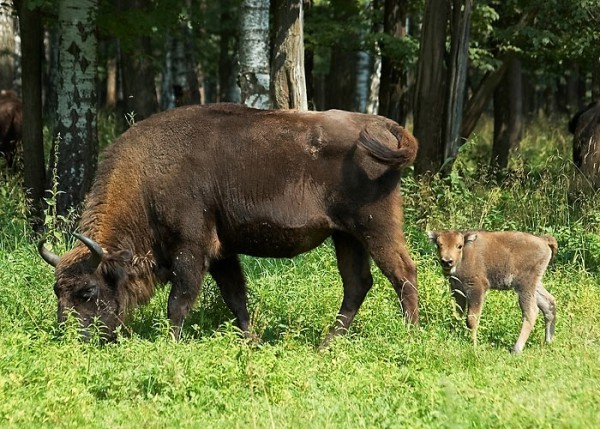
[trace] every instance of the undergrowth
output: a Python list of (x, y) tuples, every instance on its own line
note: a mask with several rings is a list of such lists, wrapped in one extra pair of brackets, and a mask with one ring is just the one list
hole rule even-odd
[[(26, 199), (19, 179), (3, 174), (0, 194), (0, 426), (5, 427), (270, 427), (414, 427), (558, 427), (591, 428), (600, 424), (600, 398), (597, 393), (597, 375), (600, 371), (600, 289), (597, 276), (600, 265), (600, 206), (597, 194), (574, 198), (568, 191), (572, 176), (567, 139), (557, 125), (545, 123), (528, 132), (502, 180), (485, 166), (489, 143), (485, 128), (463, 147), (450, 176), (416, 180), (410, 176), (402, 180), (408, 246), (418, 268), (421, 326), (416, 329), (404, 324), (395, 293), (378, 269), (373, 268), (375, 282), (347, 336), (338, 339), (323, 353), (316, 350), (340, 306), (342, 290), (332, 245), (328, 242), (313, 251), (290, 260), (242, 258), (248, 282), (250, 310), (254, 329), (263, 342), (250, 346), (241, 340), (215, 283), (207, 277), (196, 307), (184, 325), (182, 341), (172, 341), (166, 314), (168, 285), (159, 288), (150, 303), (134, 311), (115, 343), (102, 345), (97, 338), (82, 344), (74, 319), (59, 328), (56, 324), (56, 301), (52, 289), (54, 271), (37, 256), (36, 237), (28, 227)], [(555, 235), (560, 249), (544, 278), (545, 286), (558, 300), (558, 320), (555, 342), (544, 345), (543, 321), (539, 319), (522, 356), (513, 356), (508, 352), (519, 332), (521, 320), (515, 293), (491, 292), (487, 298), (480, 327), (478, 349), (473, 349), (464, 321), (456, 319), (447, 281), (442, 275), (426, 230), (452, 228), (514, 229)], [(57, 190), (49, 193), (45, 236), (58, 254), (72, 245), (63, 234), (72, 227), (72, 216), (60, 220), (52, 209)]]

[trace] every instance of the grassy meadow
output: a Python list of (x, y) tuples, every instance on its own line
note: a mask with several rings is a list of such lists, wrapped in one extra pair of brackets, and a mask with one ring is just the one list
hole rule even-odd
[[(410, 177), (403, 179), (407, 241), (418, 268), (421, 326), (413, 329), (404, 324), (393, 288), (374, 266), (375, 282), (348, 335), (333, 342), (330, 348), (320, 353), (315, 349), (334, 319), (343, 295), (331, 242), (292, 260), (244, 258), (254, 329), (264, 341), (252, 347), (241, 341), (214, 283), (208, 276), (196, 307), (184, 326), (183, 340), (176, 342), (170, 338), (166, 313), (167, 287), (161, 289), (147, 306), (135, 310), (115, 344), (81, 343), (72, 324), (59, 328), (56, 323), (56, 300), (52, 291), (53, 270), (38, 257), (35, 245), (37, 239), (26, 222), (24, 199), (18, 180), (2, 174), (0, 189), (0, 427), (182, 428), (305, 428), (521, 428), (592, 428), (600, 426), (600, 196), (574, 197), (567, 192), (574, 173), (569, 159), (570, 142), (563, 125), (546, 122), (530, 127), (519, 150), (514, 154), (509, 174), (500, 180), (484, 166), (490, 154), (490, 129), (481, 129), (462, 149), (450, 178), (416, 181)], [(555, 235), (561, 248), (545, 276), (545, 286), (557, 299), (558, 316), (555, 341), (544, 345), (541, 315), (522, 355), (509, 354), (522, 324), (516, 294), (493, 291), (488, 295), (479, 332), (479, 348), (473, 349), (464, 321), (454, 318), (452, 298), (425, 231), (440, 228), (514, 229)], [(49, 214), (45, 220), (56, 253), (71, 245), (60, 232), (65, 222)]]

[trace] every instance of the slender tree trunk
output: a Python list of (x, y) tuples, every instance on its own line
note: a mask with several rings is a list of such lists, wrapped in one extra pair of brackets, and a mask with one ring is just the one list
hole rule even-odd
[[(121, 43), (120, 58), (122, 73), (122, 82), (125, 114), (128, 118), (133, 115), (135, 122), (144, 119), (159, 111), (158, 100), (155, 85), (155, 69), (154, 58), (149, 37), (140, 36), (129, 45)], [(132, 10), (137, 10), (143, 14), (145, 0), (118, 0), (118, 10), (124, 12)]]
[(494, 94), (494, 134), (491, 163), (491, 166), (499, 170), (505, 169), (508, 164), (510, 150), (518, 146), (521, 140), (523, 124), (522, 115), (522, 90), (521, 67), (520, 61), (515, 58), (510, 58), (507, 73)]
[(106, 62), (107, 73), (106, 82), (106, 101), (105, 106), (110, 109), (115, 109), (117, 105), (117, 59), (113, 56), (109, 56)]
[(463, 117), (460, 132), (462, 139), (467, 139), (474, 130), (479, 119), (491, 100), (495, 90), (498, 85), (502, 80), (506, 72), (508, 65), (506, 58), (502, 63), (499, 68), (485, 75), (477, 89), (468, 102)]
[(469, 38), (473, 0), (453, 0), (451, 34), (451, 45), (449, 63), (449, 69), (448, 90), (446, 100), (446, 111), (444, 129), (445, 142), (444, 147), (444, 162), (455, 159), (461, 144), (460, 130), (463, 114), (463, 109), (466, 90), (466, 83), (468, 63), (468, 56)]
[(96, 123), (96, 81), (97, 45), (95, 27), (97, 4), (95, 0), (60, 0), (58, 14), (60, 33), (60, 73), (56, 132), (60, 135), (58, 163), (59, 190), (63, 191), (57, 196), (57, 209), (59, 213), (64, 214), (81, 203), (92, 182), (96, 166), (98, 145)]
[(239, 73), (239, 83), (241, 91), (241, 102), (249, 106), (264, 109), (271, 108), (271, 103), (269, 92), (270, 85), (269, 64), (269, 14), (270, 0), (243, 0), (241, 8), (241, 19), (239, 57), (240, 68)]
[(237, 84), (238, 68), (238, 46), (236, 26), (232, 23), (237, 22), (237, 15), (231, 5), (231, 0), (219, 2), (221, 10), (220, 14), (219, 45), (218, 89), (218, 100), (222, 102), (240, 102), (240, 89)]
[(2, 0), (0, 3), (0, 89), (13, 89), (15, 74), (15, 59), (16, 53), (14, 27), (14, 14), (13, 5), (11, 0)]
[(600, 57), (595, 59), (593, 63), (592, 70), (592, 99), (595, 100), (600, 99)]
[(14, 3), (18, 10), (21, 30), (22, 56), (22, 74), (25, 84), (22, 91), (23, 105), (23, 133), (22, 131), (24, 162), (24, 184), (32, 201), (32, 214), (36, 218), (41, 212), (45, 186), (44, 151), (42, 130), (43, 126), (42, 117), (42, 68), (43, 46), (43, 29), (40, 9), (29, 9), (24, 0), (19, 0)]
[[(45, 72), (44, 87), (44, 102), (43, 107), (44, 121), (52, 127), (56, 122), (56, 118), (58, 106), (59, 67), (60, 34), (57, 28), (51, 28), (45, 32), (45, 41), (47, 65)], [(50, 134), (54, 136), (54, 129), (50, 128)]]
[[(408, 80), (407, 71), (399, 64), (394, 63), (390, 55), (386, 53), (386, 46), (382, 44), (381, 76), (379, 92), (379, 114), (385, 116), (398, 122), (403, 125), (406, 121), (408, 108)], [(408, 5), (408, 0), (385, 0), (384, 11), (384, 32), (387, 34), (396, 38), (402, 38), (406, 36), (406, 24)]]
[(443, 122), (445, 105), (443, 96), (446, 92), (446, 70), (444, 64), (446, 33), (449, 11), (449, 5), (446, 0), (426, 0), (423, 23), (415, 94), (414, 111), (414, 135), (420, 142), (419, 152), (415, 164), (415, 174), (420, 175), (430, 172), (437, 172), (442, 165), (443, 157), (442, 147), (443, 135)]
[(303, 25), (304, 18), (303, 7), (303, 0), (274, 0), (275, 10), (275, 41), (272, 71), (272, 93), (273, 107), (280, 109), (291, 109), (308, 110), (304, 62), (304, 48)]

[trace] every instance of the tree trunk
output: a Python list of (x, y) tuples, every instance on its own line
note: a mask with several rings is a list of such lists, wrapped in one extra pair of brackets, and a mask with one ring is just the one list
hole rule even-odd
[(42, 68), (43, 46), (43, 31), (41, 13), (39, 9), (29, 9), (24, 0), (15, 1), (15, 5), (18, 9), (21, 31), (22, 61), (22, 76), (25, 83), (22, 87), (23, 111), (23, 132), (24, 184), (33, 205), (32, 213), (35, 218), (40, 214), (43, 200), (45, 185), (45, 178), (42, 111)]
[(269, 64), (269, 14), (270, 0), (243, 0), (241, 8), (241, 19), (239, 51), (239, 84), (241, 91), (241, 102), (249, 106), (264, 109), (271, 108), (271, 103), (269, 92), (270, 85)]
[(61, 214), (67, 214), (71, 208), (75, 207), (81, 203), (92, 182), (97, 161), (96, 96), (96, 80), (97, 46), (95, 24), (97, 5), (96, 0), (60, 0), (58, 15), (60, 34), (60, 70), (56, 132), (60, 135), (58, 162), (57, 169), (60, 193), (57, 197), (57, 211)]
[(0, 89), (13, 89), (15, 77), (15, 58), (16, 54), (14, 26), (14, 14), (13, 5), (11, 0), (3, 0), (0, 4)]
[(475, 92), (469, 100), (463, 116), (460, 134), (462, 139), (467, 139), (474, 130), (479, 119), (492, 98), (495, 90), (503, 78), (507, 69), (508, 63), (505, 59), (498, 69), (486, 74)]
[(303, 26), (304, 17), (303, 10), (303, 0), (275, 0), (275, 40), (272, 71), (272, 93), (273, 107), (279, 109), (291, 109), (308, 110), (304, 63), (304, 49)]
[(592, 90), (591, 88), (592, 95), (592, 99), (595, 100), (600, 99), (600, 57), (593, 60), (592, 71)]
[(522, 89), (521, 64), (519, 60), (515, 58), (510, 58), (507, 73), (496, 90), (494, 96), (494, 135), (492, 152), (491, 165), (494, 169), (502, 170), (507, 167), (510, 150), (518, 146), (522, 136), (523, 121), (522, 116)]
[[(468, 53), (470, 28), (473, 0), (453, 0), (451, 32), (451, 43), (449, 65), (448, 90), (446, 100), (446, 109), (444, 129), (444, 162), (455, 159), (461, 144), (460, 133), (466, 89), (466, 82), (468, 63)], [(449, 168), (451, 164), (446, 166)]]
[[(45, 32), (45, 41), (47, 65), (44, 76), (44, 100), (43, 107), (44, 121), (51, 126), (56, 123), (56, 116), (58, 108), (58, 97), (59, 75), (59, 55), (60, 45), (59, 47), (60, 35), (57, 28), (51, 28)], [(50, 128), (50, 134), (55, 136), (54, 129)]]
[(218, 100), (222, 102), (240, 102), (240, 89), (237, 84), (238, 68), (238, 44), (236, 26), (232, 23), (236, 22), (237, 15), (231, 5), (231, 0), (219, 2), (221, 10), (220, 17), (220, 27), (219, 34), (220, 38), (219, 45), (218, 89)]
[(444, 62), (446, 32), (449, 10), (449, 4), (444, 0), (426, 0), (421, 37), (414, 106), (414, 134), (420, 145), (419, 152), (415, 164), (415, 174), (420, 175), (430, 172), (437, 172), (442, 165), (443, 158), (442, 145), (443, 139), (444, 97), (446, 85), (445, 79), (446, 73)]
[[(150, 38), (145, 36), (138, 36), (131, 44), (120, 43), (120, 59), (122, 72), (123, 102), (124, 113), (130, 122), (132, 115), (134, 121), (140, 121), (159, 111), (157, 95), (155, 85), (155, 65), (153, 61), (154, 56), (151, 47)], [(125, 12), (135, 9), (143, 13), (145, 2), (141, 0), (118, 0), (118, 10)]]
[[(390, 55), (386, 53), (386, 46), (382, 44), (381, 49), (382, 53), (380, 86), (379, 91), (379, 114), (385, 116), (398, 122), (403, 125), (405, 124), (408, 110), (408, 79), (407, 72), (400, 64), (394, 63)], [(395, 38), (402, 38), (406, 36), (406, 24), (408, 5), (408, 0), (385, 0), (384, 9), (384, 32), (389, 35)]]

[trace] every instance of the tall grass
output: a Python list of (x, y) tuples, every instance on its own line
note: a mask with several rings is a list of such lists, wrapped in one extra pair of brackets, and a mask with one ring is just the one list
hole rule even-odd
[[(387, 280), (373, 267), (375, 282), (348, 335), (335, 341), (324, 353), (315, 350), (340, 306), (342, 290), (332, 247), (328, 242), (314, 251), (290, 260), (242, 258), (249, 285), (249, 303), (254, 329), (264, 341), (251, 347), (241, 341), (214, 282), (208, 277), (196, 307), (185, 324), (181, 342), (171, 340), (165, 314), (168, 287), (161, 288), (148, 305), (134, 311), (115, 344), (80, 343), (73, 320), (60, 330), (56, 325), (56, 300), (52, 293), (53, 271), (36, 255), (35, 238), (28, 228), (23, 194), (18, 180), (8, 178), (0, 187), (0, 424), (4, 427), (281, 427), (412, 427), (538, 427), (593, 428), (600, 424), (600, 395), (596, 392), (600, 371), (599, 200), (595, 195), (573, 200), (567, 192), (572, 175), (568, 158), (568, 139), (555, 127), (545, 123), (529, 134), (513, 157), (510, 172), (501, 182), (484, 166), (489, 145), (486, 128), (465, 145), (450, 176), (418, 181), (408, 177), (403, 180), (407, 241), (418, 268), (422, 324), (418, 329), (407, 327), (401, 317), (397, 299)], [(559, 239), (559, 253), (545, 277), (545, 285), (559, 301), (556, 341), (548, 346), (543, 343), (543, 320), (538, 322), (522, 356), (508, 353), (520, 330), (520, 314), (514, 293), (489, 293), (480, 328), (478, 349), (473, 349), (464, 321), (455, 319), (450, 293), (424, 231), (439, 228), (519, 229), (537, 233), (551, 233)]]

